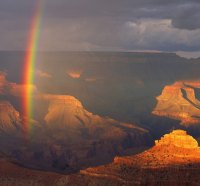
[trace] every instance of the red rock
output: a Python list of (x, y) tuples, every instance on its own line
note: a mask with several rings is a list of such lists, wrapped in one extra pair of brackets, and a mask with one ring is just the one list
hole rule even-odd
[(5, 101), (0, 101), (0, 131), (2, 131), (8, 133), (9, 133), (16, 130), (18, 126), (19, 128), (21, 125), (20, 123), (21, 121), (19, 112), (15, 110), (15, 109), (9, 102)]
[(159, 116), (163, 116), (168, 117), (174, 119), (180, 120), (182, 125), (188, 126), (192, 124), (197, 125), (195, 124), (200, 124), (200, 99), (199, 101), (196, 95), (196, 91), (200, 91), (200, 81), (184, 81), (182, 82), (176, 82), (173, 84), (165, 87), (163, 90), (161, 95), (157, 97), (158, 102), (155, 108), (152, 113)]
[(122, 157), (116, 157), (113, 163), (103, 166), (93, 168), (89, 168), (80, 172), (80, 174), (78, 175), (69, 176), (69, 180), (68, 185), (75, 185), (81, 180), (82, 186), (89, 184), (94, 185), (106, 185), (110, 186), (121, 185), (125, 186), (140, 185), (171, 185), (175, 186), (182, 185), (199, 185), (200, 183), (199, 179), (200, 163), (200, 149), (198, 146), (197, 142), (193, 137), (188, 135), (185, 131), (180, 130), (176, 130), (168, 134), (164, 135), (160, 140), (156, 141), (156, 145), (150, 149), (143, 152), (143, 153), (132, 156)]

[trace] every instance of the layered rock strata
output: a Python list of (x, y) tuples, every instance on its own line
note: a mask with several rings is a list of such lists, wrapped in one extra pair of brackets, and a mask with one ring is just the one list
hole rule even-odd
[(200, 81), (183, 81), (181, 82), (175, 82), (175, 83), (171, 85), (165, 86), (160, 96), (157, 97), (157, 104), (152, 113), (159, 116), (163, 116), (178, 120), (180, 120), (182, 125), (188, 126), (192, 124), (194, 124), (192, 125), (200, 124), (200, 93)]
[(81, 173), (77, 175), (69, 176), (69, 184), (67, 185), (72, 185), (81, 182), (83, 186), (88, 184), (99, 185), (119, 186), (124, 185), (124, 186), (141, 185), (172, 185), (176, 186), (181, 185), (196, 185), (200, 184), (199, 178), (200, 164), (200, 149), (198, 146), (197, 142), (193, 137), (188, 135), (185, 131), (179, 130), (175, 130), (169, 134), (164, 135), (160, 140), (155, 141), (155, 146), (148, 150), (147, 150), (140, 154), (134, 156), (120, 157), (116, 157), (113, 163), (103, 166), (93, 168), (89, 168), (80, 172)]

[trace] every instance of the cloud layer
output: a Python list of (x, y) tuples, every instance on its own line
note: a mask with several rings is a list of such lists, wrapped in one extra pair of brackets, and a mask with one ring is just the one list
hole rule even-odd
[[(151, 50), (174, 51), (200, 51), (200, 1), (196, 0), (170, 0), (166, 1), (154, 0), (108, 0), (68, 0), (46, 1), (43, 16), (43, 21), (41, 29), (40, 49), (45, 50), (123, 50)], [(0, 3), (0, 20), (1, 24), (0, 31), (0, 37), (1, 41), (0, 50), (22, 50), (26, 48), (26, 44), (29, 27), (34, 9), (35, 5), (35, 1), (27, 0), (20, 0), (16, 1), (10, 0), (2, 0)]]

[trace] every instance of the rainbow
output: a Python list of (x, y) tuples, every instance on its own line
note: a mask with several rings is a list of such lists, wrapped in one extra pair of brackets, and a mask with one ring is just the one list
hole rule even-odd
[(24, 94), (22, 102), (22, 109), (24, 121), (23, 122), (24, 131), (27, 135), (30, 132), (31, 128), (31, 121), (33, 114), (33, 103), (34, 85), (33, 87), (34, 81), (34, 76), (35, 66), (37, 59), (37, 55), (39, 40), (41, 23), (43, 11), (43, 8), (44, 0), (38, 0), (34, 13), (33, 19), (31, 23), (31, 26), (30, 31), (28, 36), (28, 40), (27, 47), (25, 55), (23, 73), (23, 81), (22, 79), (24, 86)]

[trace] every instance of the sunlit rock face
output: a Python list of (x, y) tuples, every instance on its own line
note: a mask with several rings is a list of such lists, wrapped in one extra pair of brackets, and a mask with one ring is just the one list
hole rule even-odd
[(172, 133), (164, 135), (160, 140), (156, 140), (155, 142), (156, 146), (169, 146), (171, 145), (182, 148), (198, 148), (198, 143), (193, 137), (186, 134), (186, 131), (180, 130), (174, 130)]
[[(121, 129), (121, 127), (124, 127), (124, 129), (133, 130), (137, 130), (146, 133), (147, 131), (133, 124), (130, 124), (117, 121), (108, 117), (102, 117), (98, 115), (96, 115), (88, 111), (84, 108), (82, 104), (79, 100), (72, 96), (58, 95), (57, 96), (47, 95), (46, 98), (50, 100), (48, 111), (44, 119), (46, 121), (47, 125), (49, 128), (70, 129), (74, 129), (74, 130), (82, 128), (86, 128), (92, 131), (88, 131), (90, 135), (94, 135), (94, 131), (98, 128), (104, 131), (100, 131), (101, 135), (99, 136), (106, 137), (103, 132), (106, 132), (108, 136), (112, 136), (114, 132), (118, 132), (118, 137), (119, 137), (124, 133)], [(107, 131), (103, 129), (108, 129), (110, 128), (114, 129), (109, 131)], [(98, 137), (97, 133), (96, 135), (95, 133), (96, 137)]]
[(164, 88), (161, 95), (156, 98), (158, 102), (155, 108), (152, 113), (159, 116), (165, 116), (174, 119), (180, 120), (182, 125), (188, 126), (192, 124), (200, 124), (200, 102), (199, 98), (200, 88), (200, 81), (186, 81), (182, 82), (177, 82)]
[(67, 75), (72, 78), (76, 79), (80, 78), (82, 73), (81, 70), (69, 70), (68, 72), (67, 70)]
[[(92, 114), (83, 109), (83, 107), (80, 101), (71, 96), (50, 96), (52, 100), (50, 102), (47, 115), (45, 116), (45, 120), (49, 127), (53, 127), (62, 129), (63, 128), (76, 128), (81, 127), (85, 122), (87, 125), (88, 121), (88, 117), (92, 116), (90, 115)], [(79, 117), (83, 119), (82, 122), (79, 118)]]
[(21, 127), (20, 121), (21, 121), (19, 112), (15, 110), (15, 109), (9, 102), (5, 101), (1, 101), (0, 104), (0, 132), (5, 132), (7, 133), (16, 131), (17, 129)]
[[(148, 146), (153, 142), (147, 130), (141, 128), (134, 124), (124, 123), (107, 117), (103, 117), (94, 114), (86, 110), (80, 101), (73, 96), (63, 95), (39, 94), (35, 97), (35, 104), (38, 106), (36, 118), (40, 113), (40, 118), (35, 120), (35, 124), (32, 124), (32, 130), (27, 132), (28, 139), (28, 143), (23, 143), (23, 139), (14, 140), (17, 142), (10, 141), (8, 146), (3, 152), (13, 158), (22, 165), (32, 168), (47, 170), (64, 172), (66, 173), (79, 170), (82, 168), (90, 166), (95, 166), (106, 163), (111, 162), (116, 155), (125, 155), (130, 154)], [(6, 136), (7, 144), (10, 136)], [(5, 144), (0, 143), (0, 147)]]
[(100, 166), (95, 168), (89, 168), (81, 171), (79, 175), (69, 176), (69, 185), (77, 184), (81, 182), (83, 186), (89, 183), (95, 185), (101, 185), (105, 184), (110, 186), (119, 185), (131, 186), (132, 185), (177, 185), (191, 185), (200, 184), (199, 178), (200, 164), (200, 150), (195, 139), (184, 131), (180, 130), (176, 130), (172, 132), (163, 136), (160, 140), (156, 141), (156, 145), (150, 149), (145, 151), (142, 153), (134, 156), (120, 157), (116, 157), (113, 163), (104, 166)]
[(145, 130), (133, 124), (123, 123), (107, 117), (103, 117), (94, 114), (88, 111), (84, 108), (82, 104), (79, 100), (72, 96), (60, 95), (43, 95), (42, 99), (49, 101), (49, 106), (48, 111), (44, 118), (47, 131), (48, 135), (52, 137), (48, 140), (48, 144), (54, 157), (55, 158), (63, 161), (62, 164), (66, 164), (70, 167), (78, 168), (77, 167), (92, 165), (99, 164), (110, 161), (117, 154), (126, 154), (129, 150), (146, 146), (151, 142), (150, 137), (147, 130)]

